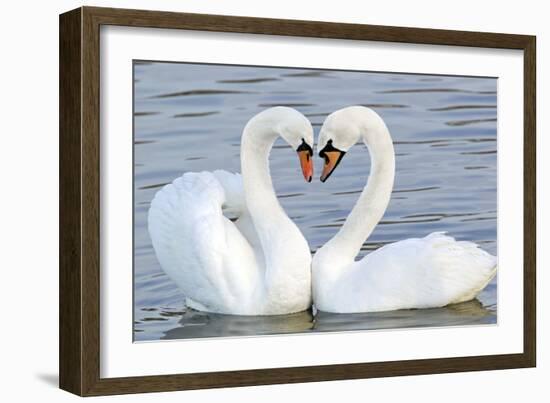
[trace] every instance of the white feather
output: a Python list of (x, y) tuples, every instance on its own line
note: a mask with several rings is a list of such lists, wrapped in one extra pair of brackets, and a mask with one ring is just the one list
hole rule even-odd
[[(187, 173), (159, 191), (152, 201), (148, 216), (149, 231), (156, 254), (163, 269), (168, 275), (183, 291), (187, 298), (196, 301), (214, 311), (246, 309), (235, 305), (236, 301), (245, 301), (251, 298), (251, 285), (257, 281), (258, 272), (250, 269), (258, 266), (254, 253), (248, 242), (232, 222), (223, 215), (222, 206), (227, 201), (225, 189), (218, 178), (223, 176), (208, 172)], [(226, 172), (226, 180), (230, 174), (235, 177), (235, 183), (241, 179), (237, 176)]]
[[(372, 312), (402, 309), (441, 307), (450, 304), (471, 300), (489, 283), (496, 273), (496, 258), (479, 248), (475, 243), (458, 241), (437, 231), (423, 238), (413, 238), (397, 242), (384, 246), (351, 264), (343, 264), (338, 276), (323, 284), (318, 284), (315, 299), (316, 307), (322, 311), (339, 312)], [(337, 270), (338, 264), (333, 262), (333, 269)], [(314, 274), (314, 283), (318, 280)]]

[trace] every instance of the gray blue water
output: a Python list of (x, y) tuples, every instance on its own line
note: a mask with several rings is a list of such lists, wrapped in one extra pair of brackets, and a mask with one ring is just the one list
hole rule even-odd
[[(251, 317), (214, 315), (185, 309), (181, 292), (162, 271), (156, 259), (147, 231), (146, 216), (150, 201), (159, 188), (187, 171), (223, 169), (240, 173), (239, 158), (240, 134), (248, 119), (265, 108), (277, 105), (291, 106), (305, 114), (311, 121), (317, 134), (327, 113), (354, 104), (370, 106), (382, 116), (391, 131), (396, 150), (396, 177), (393, 195), (385, 216), (362, 248), (362, 256), (384, 244), (407, 238), (424, 236), (433, 231), (446, 231), (457, 239), (477, 242), (487, 251), (496, 255), (497, 167), (497, 81), (492, 78), (482, 78), (250, 67), (194, 64), (134, 62), (134, 337), (136, 341), (162, 339), (306, 332), (485, 324), (496, 323), (497, 303), (497, 282), (495, 278), (475, 301), (439, 309), (409, 310), (371, 314), (334, 314), (306, 312), (278, 317)], [(365, 146), (359, 145), (350, 150), (329, 181), (323, 184), (317, 179), (323, 162), (316, 157), (315, 181), (304, 183), (295, 153), (280, 139), (270, 157), (273, 180), (280, 202), (305, 235), (313, 252), (337, 232), (369, 176), (369, 157)]]

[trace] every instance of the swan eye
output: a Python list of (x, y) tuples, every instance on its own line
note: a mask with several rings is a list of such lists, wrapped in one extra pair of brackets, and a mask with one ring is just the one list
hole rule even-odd
[(324, 159), (324, 166), (322, 174), (320, 178), (321, 182), (325, 182), (339, 164), (341, 160), (345, 154), (345, 152), (338, 149), (332, 145), (332, 140), (329, 140), (327, 143), (319, 153), (319, 156)]
[(329, 163), (329, 159), (326, 153), (329, 152), (334, 151), (343, 152), (333, 146), (333, 140), (331, 139), (329, 139), (326, 144), (323, 148), (319, 153), (319, 157), (323, 158), (325, 159), (325, 163)]
[(305, 142), (305, 141), (302, 137), (302, 142), (298, 148), (296, 150), (297, 152), (306, 151), (307, 151), (307, 159), (309, 162), (309, 157), (313, 155), (313, 151), (311, 146)]

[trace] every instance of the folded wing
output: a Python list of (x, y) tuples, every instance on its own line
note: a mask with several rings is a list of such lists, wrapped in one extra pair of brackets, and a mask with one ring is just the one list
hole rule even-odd
[(247, 213), (240, 175), (222, 171), (211, 172), (187, 173), (161, 189), (155, 196), (151, 204), (148, 220), (149, 232), (155, 252), (162, 268), (177, 284), (187, 297), (208, 310), (215, 312), (233, 311), (246, 308), (246, 303), (253, 298), (254, 284), (258, 282), (260, 270), (256, 255), (250, 243), (235, 224), (223, 214), (233, 216), (235, 220)]
[(368, 312), (415, 308), (431, 308), (471, 300), (489, 283), (496, 273), (497, 267), (497, 258), (482, 250), (472, 242), (458, 241), (440, 232), (435, 232), (423, 238), (413, 238), (387, 245), (368, 255), (363, 259), (352, 264), (342, 275), (339, 282), (338, 294), (345, 297), (342, 302), (341, 311)]

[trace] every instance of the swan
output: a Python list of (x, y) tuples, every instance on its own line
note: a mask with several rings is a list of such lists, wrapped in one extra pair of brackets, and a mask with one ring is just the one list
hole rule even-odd
[[(242, 175), (220, 170), (212, 172), (186, 173), (158, 191), (152, 200), (148, 215), (148, 228), (153, 247), (162, 269), (179, 286), (186, 298), (186, 306), (197, 310), (223, 314), (244, 315), (277, 315), (303, 311), (311, 307), (311, 255), (308, 243), (298, 228), (286, 214), (277, 200), (270, 175), (268, 156), (275, 141), (280, 135), (298, 154), (304, 178), (310, 183), (313, 173), (312, 152), (313, 130), (309, 120), (299, 112), (291, 108), (279, 106), (262, 111), (249, 120), (242, 133), (240, 162)], [(224, 213), (238, 217), (230, 221)]]
[(386, 311), (404, 309), (440, 307), (473, 299), (494, 278), (497, 268), (497, 259), (471, 242), (458, 241), (442, 232), (434, 232), (423, 238), (411, 238), (381, 247), (360, 260), (355, 259), (361, 247), (382, 217), (390, 201), (395, 171), (395, 158), (392, 140), (388, 129), (381, 117), (371, 109), (360, 106), (352, 106), (334, 112), (327, 117), (320, 131), (318, 144), (319, 154), (325, 161), (321, 181), (326, 181), (341, 161), (346, 152), (362, 138), (371, 156), (371, 170), (368, 182), (339, 232), (315, 253), (312, 262), (312, 281), (314, 306), (319, 310), (336, 313), (352, 313)]

